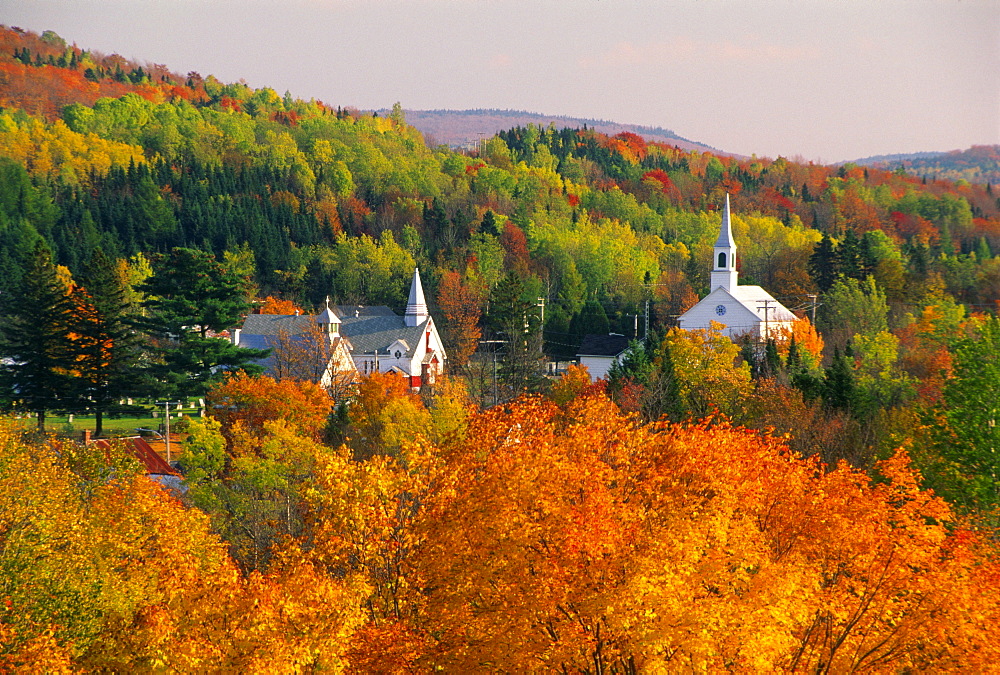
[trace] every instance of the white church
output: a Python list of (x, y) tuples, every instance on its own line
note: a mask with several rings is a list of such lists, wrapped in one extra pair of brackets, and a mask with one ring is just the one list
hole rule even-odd
[(760, 286), (738, 286), (738, 273), (736, 267), (736, 246), (732, 231), (729, 195), (727, 193), (719, 236), (714, 246), (713, 261), (709, 294), (677, 319), (679, 327), (686, 330), (707, 329), (715, 322), (724, 326), (721, 332), (734, 340), (744, 336), (765, 340), (790, 328), (797, 317)]
[[(249, 314), (241, 329), (233, 331), (232, 341), (239, 346), (272, 350), (284, 339), (305, 336), (319, 324), (330, 345), (316, 351), (315, 357), (323, 360), (315, 370), (323, 373), (320, 383), (326, 387), (336, 373), (348, 377), (375, 372), (398, 374), (414, 390), (419, 391), (423, 386), (434, 385), (438, 377), (443, 374), (447, 358), (442, 341), (427, 306), (418, 268), (412, 278), (407, 307), (403, 316), (399, 316), (388, 307), (342, 306), (331, 308), (328, 300), (324, 311), (317, 316)], [(274, 355), (260, 361), (267, 373), (274, 373)]]

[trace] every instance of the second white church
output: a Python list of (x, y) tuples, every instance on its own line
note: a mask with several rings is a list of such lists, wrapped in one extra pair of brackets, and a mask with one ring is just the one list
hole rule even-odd
[(736, 244), (732, 233), (729, 195), (727, 193), (719, 235), (714, 247), (710, 291), (703, 299), (678, 318), (679, 327), (686, 330), (708, 329), (713, 321), (724, 326), (722, 333), (734, 339), (747, 335), (753, 338), (763, 340), (789, 329), (797, 317), (760, 286), (742, 286), (738, 284), (738, 273), (736, 267)]

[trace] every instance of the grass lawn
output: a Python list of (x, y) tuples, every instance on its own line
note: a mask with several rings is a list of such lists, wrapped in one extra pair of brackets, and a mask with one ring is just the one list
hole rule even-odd
[[(158, 430), (164, 421), (162, 414), (154, 419), (151, 413), (146, 415), (131, 417), (112, 418), (106, 415), (103, 420), (104, 436), (127, 436), (136, 435), (136, 428)], [(67, 415), (47, 415), (46, 420), (46, 430), (56, 434), (78, 436), (80, 432), (86, 429), (93, 431), (95, 427), (95, 420), (93, 415), (73, 415), (73, 422), (69, 424)], [(25, 428), (34, 428), (37, 421), (33, 418), (22, 418), (20, 421)], [(193, 417), (198, 417), (198, 410), (185, 410), (184, 414)], [(171, 426), (180, 421), (172, 413)]]

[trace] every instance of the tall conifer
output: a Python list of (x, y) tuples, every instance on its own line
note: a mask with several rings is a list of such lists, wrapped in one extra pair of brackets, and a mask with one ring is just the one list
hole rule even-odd
[(83, 285), (74, 289), (72, 297), (75, 309), (72, 322), (75, 359), (74, 370), (78, 409), (92, 411), (95, 415), (95, 435), (102, 435), (104, 413), (115, 406), (117, 400), (132, 393), (135, 375), (134, 370), (138, 357), (138, 337), (129, 322), (129, 308), (122, 280), (118, 278), (111, 260), (98, 248), (87, 263), (81, 280)]
[(17, 408), (37, 414), (37, 430), (44, 431), (46, 412), (64, 408), (69, 399), (71, 356), (69, 335), (70, 325), (70, 305), (65, 284), (59, 277), (49, 247), (39, 240), (26, 263), (22, 283), (1, 300), (3, 317), (0, 321), (0, 357), (3, 361), (0, 371), (0, 383)]

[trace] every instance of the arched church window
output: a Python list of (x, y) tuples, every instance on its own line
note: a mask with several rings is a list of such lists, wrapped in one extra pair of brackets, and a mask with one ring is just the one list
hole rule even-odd
[(726, 252), (720, 252), (718, 259), (718, 268), (727, 268), (726, 261)]

